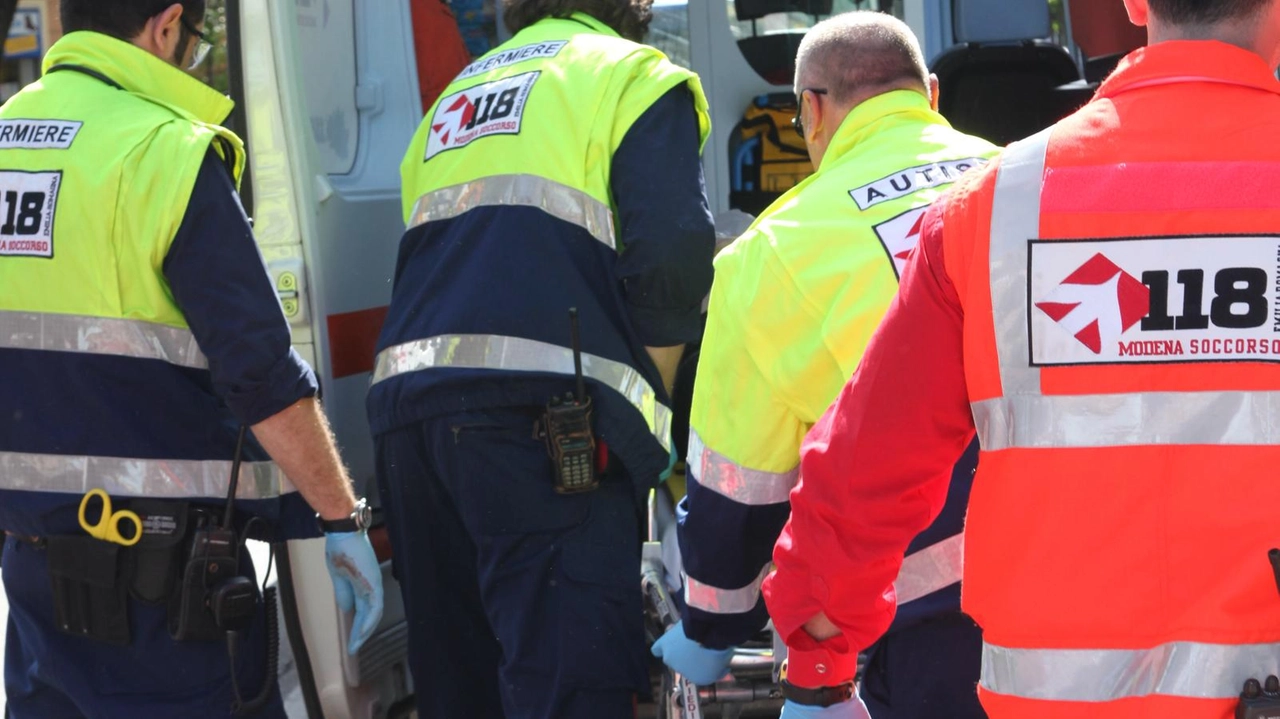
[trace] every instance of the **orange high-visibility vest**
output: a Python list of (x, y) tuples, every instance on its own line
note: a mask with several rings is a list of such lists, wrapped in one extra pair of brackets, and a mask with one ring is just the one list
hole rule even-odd
[(943, 261), (963, 304), (966, 383), (983, 450), (966, 524), (964, 609), (983, 627), (985, 645), (980, 694), (992, 719), (1228, 719), (1245, 678), (1280, 674), (1280, 592), (1266, 553), (1280, 544), (1280, 147), (1280, 85), (1258, 55), (1215, 42), (1168, 42), (1130, 54), (1089, 105), (1056, 127), (1010, 147), (993, 167), (957, 187), (943, 214)]

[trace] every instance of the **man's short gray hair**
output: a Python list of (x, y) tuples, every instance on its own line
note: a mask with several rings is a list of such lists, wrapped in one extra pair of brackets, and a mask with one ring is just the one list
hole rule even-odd
[(806, 87), (821, 87), (826, 89), (834, 102), (844, 104), (869, 91), (886, 90), (895, 87), (916, 87), (927, 94), (929, 87), (929, 73), (916, 37), (905, 23), (890, 15), (872, 11), (855, 11), (841, 14), (818, 23), (807, 32), (798, 49), (795, 81), (797, 90)]

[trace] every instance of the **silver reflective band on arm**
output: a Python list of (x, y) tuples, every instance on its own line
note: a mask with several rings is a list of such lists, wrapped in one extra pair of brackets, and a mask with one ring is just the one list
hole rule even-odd
[(1004, 397), (973, 403), (972, 408), (984, 452), (1012, 448), (1075, 448), (1150, 445), (1280, 445), (1280, 392), (1222, 392), (1160, 392), (1101, 395), (1047, 395)]
[[(377, 355), (371, 385), (402, 374), (438, 368), (461, 368), (553, 373), (570, 376), (574, 375), (573, 352), (568, 348), (529, 339), (494, 335), (443, 335), (405, 343), (385, 349)], [(657, 402), (657, 396), (651, 385), (633, 368), (622, 363), (583, 352), (582, 365), (584, 375), (619, 393), (642, 414), (651, 432), (664, 448), (670, 451), (671, 409)]]
[(771, 561), (763, 567), (758, 577), (745, 587), (734, 589), (724, 589), (702, 583), (685, 574), (685, 601), (688, 606), (710, 613), (719, 614), (740, 614), (749, 612), (755, 608), (761, 596), (763, 581), (772, 569)]
[(984, 643), (980, 687), (998, 694), (1034, 700), (1083, 702), (1104, 702), (1155, 695), (1210, 699), (1233, 699), (1238, 697), (1246, 678), (1280, 674), (1280, 643), (1230, 645), (1189, 642), (1175, 642), (1141, 650), (1109, 649), (1012, 649)]
[(960, 533), (906, 556), (894, 585), (898, 606), (924, 597), (961, 581), (963, 572), (963, 552), (964, 534)]
[[(112, 496), (128, 497), (187, 498), (222, 498), (226, 496), (232, 463), (228, 461), (168, 460), (0, 452), (0, 489), (80, 494), (92, 489), (102, 489)], [(283, 473), (272, 462), (242, 462), (237, 492), (239, 499), (273, 499), (295, 490)]]
[(581, 191), (535, 175), (514, 174), (492, 176), (426, 193), (417, 200), (409, 224), (410, 228), (430, 222), (453, 218), (478, 207), (487, 206), (514, 206), (538, 208), (558, 219), (581, 227), (602, 243), (616, 249), (612, 213), (609, 207)]
[(200, 369), (207, 369), (207, 362), (190, 330), (146, 321), (64, 314), (0, 311), (0, 348), (73, 352), (161, 360), (175, 365)]
[(738, 503), (753, 506), (777, 504), (789, 501), (789, 493), (798, 481), (799, 468), (780, 473), (750, 469), (734, 463), (726, 457), (706, 447), (696, 430), (690, 433), (687, 466), (690, 473), (700, 486), (716, 492)]

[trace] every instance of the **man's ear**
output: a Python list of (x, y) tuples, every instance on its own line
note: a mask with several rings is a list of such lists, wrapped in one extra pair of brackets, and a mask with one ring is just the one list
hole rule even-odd
[(183, 4), (175, 2), (160, 13), (150, 18), (139, 35), (134, 40), (134, 44), (167, 61), (172, 61), (182, 37), (181, 19), (184, 9)]
[(1144, 27), (1148, 25), (1149, 17), (1149, 7), (1148, 0), (1123, 0), (1127, 12), (1130, 20), (1135, 26)]
[(940, 90), (939, 80), (936, 74), (930, 74), (929, 79), (929, 96), (931, 107), (934, 111), (938, 111), (939, 105), (939, 88)]
[[(803, 100), (809, 104), (809, 121), (805, 123), (805, 127), (809, 135), (813, 137), (817, 137), (821, 131), (825, 121), (823, 104), (820, 102), (817, 94), (812, 92), (805, 92)], [(807, 142), (810, 138), (805, 138)]]

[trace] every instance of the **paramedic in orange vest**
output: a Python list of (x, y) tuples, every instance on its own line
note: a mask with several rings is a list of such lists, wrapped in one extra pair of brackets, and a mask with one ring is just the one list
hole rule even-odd
[(988, 167), (965, 178), (925, 216), (922, 238), (903, 275), (900, 290), (853, 378), (806, 440), (790, 521), (775, 548), (776, 571), (764, 583), (767, 606), (790, 651), (787, 681), (802, 687), (843, 686), (854, 676), (857, 652), (886, 631), (894, 612), (893, 584), (906, 545), (942, 508), (953, 460), (977, 432), (982, 449), (966, 526), (963, 606), (985, 632), (979, 695), (991, 719), (1228, 719), (1247, 678), (1280, 674), (1280, 597), (1267, 550), (1280, 545), (1280, 483), (1272, 476), (1280, 460), (1280, 337), (1276, 318), (1280, 217), (1280, 0), (1124, 0), (1131, 20), (1148, 28), (1149, 46), (1127, 56), (1089, 104), (1051, 129), (1012, 146)]

